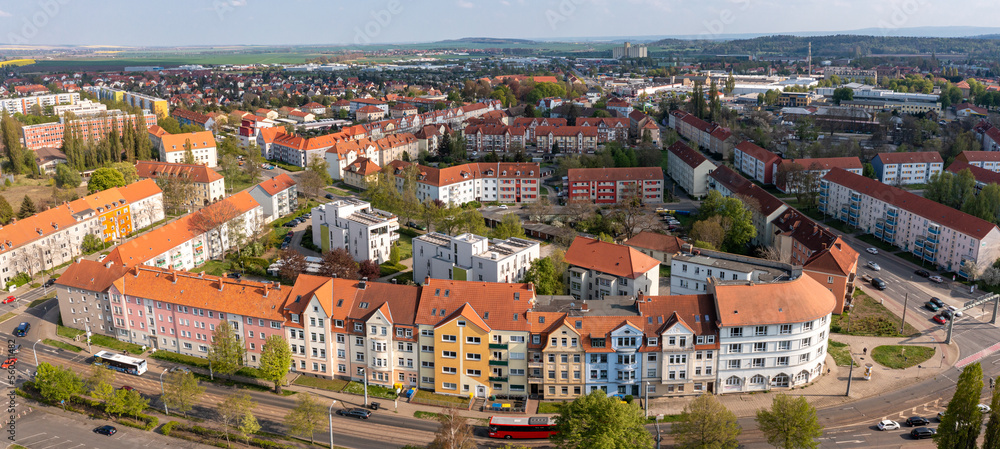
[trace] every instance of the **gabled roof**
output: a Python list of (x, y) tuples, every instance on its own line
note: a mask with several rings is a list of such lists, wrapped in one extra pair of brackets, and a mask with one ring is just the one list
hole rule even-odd
[(95, 292), (105, 292), (112, 284), (116, 280), (122, 276), (127, 269), (119, 264), (112, 264), (108, 266), (99, 262), (86, 259), (81, 259), (76, 262), (71, 264), (56, 281), (57, 286), (58, 285)]
[(359, 157), (347, 167), (347, 170), (360, 176), (365, 177), (378, 173), (381, 169), (377, 164), (366, 157)]
[(1000, 162), (1000, 151), (963, 151), (956, 157), (955, 161), (976, 162)]
[(421, 289), (419, 305), (414, 322), (419, 324), (436, 326), (450, 317), (455, 312), (467, 304), (471, 305), (489, 327), (496, 330), (525, 331), (529, 330), (530, 326), (525, 313), (533, 307), (535, 296), (532, 284), (512, 283), (493, 283), (434, 279), (428, 278)]
[(930, 200), (899, 188), (887, 185), (872, 179), (843, 170), (835, 168), (828, 173), (823, 179), (877, 199), (924, 218), (978, 239), (982, 239), (990, 232), (997, 229), (996, 225), (979, 218)]
[(648, 180), (663, 180), (663, 169), (659, 167), (631, 167), (627, 168), (617, 167), (615, 168), (581, 168), (568, 170), (568, 182), (617, 181)]
[(822, 318), (832, 313), (836, 305), (836, 300), (832, 292), (811, 277), (803, 275), (791, 281), (756, 284), (751, 283), (711, 284), (710, 289), (715, 291), (717, 313), (721, 327), (759, 325), (800, 323)]
[(943, 160), (938, 152), (934, 151), (929, 151), (925, 152), (905, 152), (883, 153), (879, 153), (875, 156), (884, 164), (901, 164), (924, 163), (943, 163)]
[(709, 160), (699, 152), (693, 150), (682, 141), (679, 140), (668, 147), (668, 151), (676, 156), (684, 163), (693, 168), (696, 168)]
[[(355, 299), (348, 309), (348, 318), (366, 320), (377, 310), (383, 309), (383, 313), (389, 312), (388, 318), (395, 324), (414, 325), (420, 291), (419, 287), (406, 285), (374, 282), (365, 282), (365, 288), (360, 288), (360, 281), (350, 281), (355, 292)], [(338, 283), (337, 288), (344, 289)], [(349, 281), (343, 279), (339, 281)]]
[(963, 161), (955, 160), (951, 165), (946, 168), (947, 171), (957, 174), (965, 169), (969, 170), (977, 182), (985, 184), (1000, 184), (1000, 173), (995, 172), (990, 170), (975, 166)]
[(859, 253), (855, 250), (838, 236), (829, 247), (814, 254), (804, 263), (803, 269), (806, 270), (847, 276), (856, 271)]
[(279, 175), (266, 180), (258, 184), (259, 187), (269, 195), (272, 196), (297, 184), (287, 173), (281, 173)]
[(162, 146), (166, 153), (177, 152), (184, 152), (186, 143), (190, 142), (191, 150), (210, 148), (216, 147), (216, 141), (211, 131), (200, 131), (200, 132), (176, 134), (165, 134), (161, 136)]
[(731, 192), (737, 192), (741, 191), (753, 183), (726, 165), (720, 165), (710, 173), (709, 177), (717, 183), (723, 186)]
[(795, 159), (785, 159), (780, 161), (779, 164), (798, 164), (807, 171), (818, 170), (829, 170), (835, 167), (846, 169), (862, 169), (863, 165), (858, 157), (832, 157), (830, 158), (817, 158)]
[(672, 254), (681, 251), (681, 246), (686, 243), (678, 237), (671, 235), (657, 233), (649, 231), (643, 231), (624, 242), (626, 246), (647, 249)]
[(696, 335), (718, 335), (715, 301), (711, 294), (694, 295), (644, 296), (636, 302), (645, 327), (643, 332), (653, 335), (658, 335), (677, 324), (682, 324)]
[(198, 164), (190, 164), (172, 163), (149, 161), (136, 161), (136, 170), (138, 178), (146, 178), (157, 179), (163, 177), (182, 177), (196, 183), (210, 183), (216, 181), (223, 180), (223, 177), (214, 170), (204, 165)]
[(735, 148), (748, 156), (760, 161), (770, 166), (769, 163), (779, 159), (777, 155), (749, 141), (742, 141)]
[(584, 237), (577, 237), (565, 253), (565, 262), (570, 265), (626, 278), (634, 279), (659, 266), (659, 261), (642, 253), (635, 249), (628, 246), (609, 243)]

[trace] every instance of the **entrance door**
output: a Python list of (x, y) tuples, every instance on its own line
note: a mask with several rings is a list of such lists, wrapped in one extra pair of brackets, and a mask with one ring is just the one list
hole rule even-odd
[(476, 396), (480, 398), (486, 398), (487, 394), (487, 391), (485, 386), (480, 385), (476, 387)]

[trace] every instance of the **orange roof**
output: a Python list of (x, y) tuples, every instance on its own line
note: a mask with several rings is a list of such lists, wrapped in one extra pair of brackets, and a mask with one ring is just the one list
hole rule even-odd
[(344, 141), (350, 139), (349, 135), (342, 131), (338, 133), (324, 135), (311, 138), (306, 138), (293, 134), (285, 134), (279, 133), (274, 136), (272, 143), (301, 151), (322, 149), (331, 147), (338, 142)]
[(365, 157), (360, 157), (348, 166), (347, 170), (364, 177), (378, 173), (382, 169), (376, 163)]
[(682, 324), (697, 335), (714, 335), (718, 333), (715, 305), (715, 300), (711, 294), (694, 295), (646, 296), (641, 302), (637, 301), (637, 305), (645, 326), (644, 332), (648, 335), (658, 335), (677, 324)]
[[(501, 178), (532, 178), (540, 176), (539, 163), (470, 163), (440, 169), (428, 166), (417, 165), (419, 172), (418, 182), (439, 187), (449, 185), (471, 179), (492, 177)], [(397, 176), (402, 176), (402, 170), (414, 164), (397, 160), (388, 164), (395, 168)]]
[(675, 236), (647, 231), (643, 231), (624, 242), (628, 246), (652, 250), (672, 254), (680, 251), (682, 245), (686, 243), (680, 238)]
[(736, 326), (798, 323), (821, 318), (832, 313), (836, 305), (836, 299), (831, 291), (809, 276), (801, 276), (791, 281), (760, 284), (746, 283), (714, 285), (717, 313), (721, 327)]
[(147, 178), (156, 179), (162, 177), (183, 177), (189, 179), (196, 183), (209, 183), (225, 179), (214, 170), (204, 165), (198, 164), (188, 164), (172, 163), (149, 161), (137, 161), (136, 166), (137, 176), (140, 178)]
[(149, 126), (147, 129), (149, 133), (155, 136), (160, 137), (169, 134), (164, 129), (159, 126), (154, 124), (154, 125)]
[(584, 237), (577, 237), (566, 252), (564, 260), (567, 264), (617, 276), (634, 279), (659, 266), (659, 261), (648, 256), (631, 247), (601, 241)]
[(831, 246), (810, 256), (803, 265), (803, 269), (813, 271), (820, 271), (825, 273), (836, 274), (846, 276), (856, 271), (856, 266), (858, 261), (859, 253), (855, 250), (838, 236)]
[(99, 262), (86, 259), (80, 259), (76, 263), (70, 264), (61, 276), (56, 280), (56, 284), (68, 287), (80, 289), (95, 292), (104, 292), (111, 286), (113, 282), (122, 276), (126, 270), (122, 265), (118, 264), (107, 266)]
[(483, 321), (490, 329), (528, 331), (530, 326), (525, 313), (533, 307), (535, 295), (533, 285), (518, 283), (492, 283), (433, 279), (429, 278), (421, 289), (419, 306), (414, 320), (415, 324), (437, 325), (447, 320), (456, 311), (469, 303), (480, 315)]
[(366, 114), (371, 113), (375, 113), (384, 112), (379, 107), (375, 106), (365, 106), (360, 108), (355, 112), (360, 113), (364, 113)]
[(284, 127), (278, 126), (273, 127), (266, 127), (260, 129), (259, 134), (262, 139), (265, 143), (272, 143), (278, 135), (283, 135), (287, 133)]
[(118, 189), (122, 197), (129, 203), (134, 203), (158, 194), (162, 194), (162, 191), (153, 180), (142, 180)]
[(212, 131), (200, 131), (200, 132), (176, 134), (165, 134), (161, 136), (162, 145), (166, 153), (175, 152), (181, 152), (185, 151), (185, 146), (189, 141), (192, 150), (197, 149), (211, 148), (216, 147), (216, 142)]
[(190, 307), (206, 309), (256, 318), (267, 319), (281, 323), (285, 321), (281, 311), (291, 288), (274, 288), (271, 284), (267, 284), (245, 280), (232, 280), (216, 276), (169, 270), (145, 266), (133, 266), (113, 284), (126, 295), (133, 296)]
[(289, 188), (297, 183), (286, 173), (282, 173), (277, 176), (264, 181), (258, 184), (267, 194), (273, 196), (280, 192)]

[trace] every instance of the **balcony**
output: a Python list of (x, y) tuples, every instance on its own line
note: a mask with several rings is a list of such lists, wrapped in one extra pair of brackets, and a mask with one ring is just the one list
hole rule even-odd
[(879, 220), (876, 224), (876, 228), (879, 229), (884, 229), (884, 225), (883, 221)]
[(924, 247), (924, 241), (919, 239), (914, 242), (915, 247), (922, 248)]
[(887, 211), (887, 215), (894, 218), (898, 217), (898, 211), (894, 209), (891, 209)]
[(941, 235), (940, 234), (940, 227), (936, 226), (929, 228), (928, 232), (932, 235), (937, 236)]
[(828, 190), (821, 190), (820, 195), (822, 197), (828, 197), (829, 195), (829, 194)]
[(508, 348), (508, 344), (506, 343), (490, 343), (489, 345), (489, 349), (506, 349)]
[(860, 204), (856, 202), (852, 201), (850, 205), (850, 209), (855, 210), (859, 210), (860, 208)]
[(508, 377), (494, 377), (492, 376), (488, 378), (490, 382), (508, 382)]
[(529, 361), (528, 364), (528, 368), (531, 369), (540, 369), (544, 368), (544, 366), (543, 362), (539, 361)]
[(491, 366), (508, 366), (509, 361), (502, 360), (490, 359), (487, 363)]

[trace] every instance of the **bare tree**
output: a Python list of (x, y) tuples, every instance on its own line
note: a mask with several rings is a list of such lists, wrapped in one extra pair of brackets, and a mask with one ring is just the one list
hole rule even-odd
[(295, 280), (297, 276), (305, 271), (307, 263), (305, 259), (305, 256), (298, 252), (290, 249), (286, 249), (281, 252), (279, 258), (282, 262), (280, 269), (280, 276), (284, 279), (291, 281)]
[(156, 183), (160, 188), (163, 193), (165, 206), (172, 214), (181, 214), (185, 212), (189, 206), (193, 208), (195, 201), (195, 195), (196, 191), (193, 181), (186, 174), (178, 176), (166, 176), (156, 179)]
[(358, 279), (358, 265), (348, 251), (343, 248), (336, 248), (329, 252), (324, 254), (321, 271), (322, 275), (347, 279)]
[(189, 221), (189, 227), (196, 232), (204, 234), (208, 234), (208, 242), (210, 249), (209, 254), (211, 258), (218, 253), (224, 258), (226, 253), (229, 248), (224, 244), (223, 239), (225, 230), (219, 228), (224, 224), (229, 222), (240, 215), (240, 211), (229, 201), (222, 201), (211, 205), (191, 214)]
[(616, 227), (616, 233), (625, 239), (629, 239), (640, 232), (645, 231), (651, 231), (661, 227), (661, 223), (656, 219), (654, 215), (649, 214), (643, 205), (640, 198), (633, 196), (623, 200), (613, 207), (611, 218)]
[(767, 260), (774, 261), (783, 262), (787, 262), (780, 252), (775, 247), (771, 246), (762, 246), (757, 248), (757, 257)]
[(552, 208), (547, 196), (541, 196), (537, 201), (528, 205), (529, 220), (539, 222), (544, 221), (547, 216), (551, 214)]

